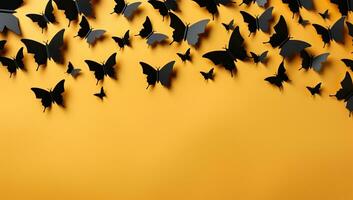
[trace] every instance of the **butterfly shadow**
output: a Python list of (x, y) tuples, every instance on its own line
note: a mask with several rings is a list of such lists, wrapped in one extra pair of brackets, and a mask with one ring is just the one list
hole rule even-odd
[(147, 48), (155, 49), (156, 48), (159, 46), (170, 46), (170, 42), (167, 40), (163, 40), (163, 41), (155, 43), (152, 45), (148, 45), (147, 43)]
[(205, 30), (205, 32), (200, 35), (198, 43), (194, 46), (193, 47), (197, 50), (201, 48), (202, 42), (203, 40), (207, 40), (209, 38), (211, 31), (213, 28), (211, 26), (207, 26)]
[(138, 7), (136, 11), (134, 11), (134, 14), (129, 18), (126, 19), (130, 22), (134, 21), (134, 19), (142, 15), (144, 11), (141, 7)]

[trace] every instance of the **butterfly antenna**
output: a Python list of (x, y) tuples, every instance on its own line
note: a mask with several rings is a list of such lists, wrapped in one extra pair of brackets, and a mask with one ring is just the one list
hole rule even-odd
[(115, 12), (114, 11), (109, 14), (114, 14)]
[(148, 86), (147, 85), (146, 90), (150, 87), (149, 83)]
[(170, 45), (174, 43), (174, 39), (173, 41), (168, 44)]
[(40, 66), (39, 64), (36, 69), (36, 71), (38, 71)]
[(325, 42), (323, 48), (325, 48), (326, 44)]
[(96, 85), (98, 85), (99, 80), (97, 80)]
[(44, 113), (46, 109), (46, 108), (45, 106), (43, 112)]
[(248, 36), (249, 37), (250, 37), (252, 33), (250, 32)]
[(71, 21), (70, 19), (69, 22), (68, 27), (70, 27)]

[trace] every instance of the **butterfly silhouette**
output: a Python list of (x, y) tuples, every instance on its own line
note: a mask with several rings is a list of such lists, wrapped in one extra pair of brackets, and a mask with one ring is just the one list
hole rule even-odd
[(127, 30), (122, 38), (118, 37), (112, 37), (113, 40), (117, 43), (120, 48), (121, 49), (122, 49), (126, 46), (130, 46), (129, 31), (130, 30)]
[(114, 0), (116, 4), (115, 8), (114, 6), (114, 10), (111, 14), (115, 13), (118, 14), (122, 14), (128, 19), (132, 18), (133, 15), (138, 8), (140, 6), (141, 2), (136, 2), (129, 4), (125, 3), (125, 1), (123, 0)]
[(258, 30), (262, 30), (264, 32), (269, 32), (270, 26), (270, 22), (272, 19), (272, 15), (273, 7), (271, 7), (267, 9), (258, 17), (254, 17), (250, 14), (244, 11), (240, 11), (241, 15), (242, 14), (244, 21), (245, 22), (248, 24), (248, 28), (250, 32), (249, 37), (253, 32), (255, 35)]
[(54, 0), (59, 10), (63, 10), (66, 17), (69, 21), (69, 25), (70, 27), (71, 21), (75, 21), (78, 20), (78, 16), (82, 14), (87, 17), (93, 17), (93, 11), (92, 7), (91, 0)]
[(252, 58), (253, 58), (255, 64), (261, 63), (265, 63), (266, 59), (267, 59), (268, 51), (266, 51), (264, 52), (259, 55), (255, 54), (257, 53), (251, 52), (250, 51), (251, 57)]
[(326, 10), (322, 13), (319, 13), (319, 14), (324, 20), (329, 19), (329, 15), (330, 17), (328, 9)]
[(302, 61), (302, 68), (307, 70), (311, 68), (313, 68), (315, 71), (320, 72), (322, 69), (322, 64), (327, 61), (327, 59), (330, 54), (331, 53), (324, 53), (317, 56), (310, 55), (307, 51), (303, 50), (300, 55), (301, 55)]
[(78, 36), (79, 37), (83, 39), (86, 39), (87, 43), (91, 46), (91, 45), (95, 44), (95, 43), (98, 39), (102, 38), (104, 34), (106, 31), (101, 29), (93, 30), (94, 29), (90, 27), (89, 23), (85, 17), (83, 16), (82, 15), (82, 19), (80, 23), (80, 28), (76, 37)]
[(344, 41), (344, 25), (345, 17), (341, 17), (340, 19), (336, 21), (332, 28), (326, 28), (318, 24), (312, 24), (314, 27), (317, 33), (321, 36), (324, 43), (324, 47), (327, 45), (325, 44), (330, 44), (331, 41), (335, 41), (341, 43)]
[(350, 12), (353, 11), (353, 0), (330, 0), (330, 2), (337, 5), (339, 10), (342, 15), (343, 16), (347, 16), (349, 11)]
[(214, 78), (214, 68), (212, 68), (207, 72), (200, 71), (200, 73), (206, 81), (209, 80), (213, 80)]
[(340, 101), (344, 100), (345, 103), (346, 101), (346, 108), (350, 111), (350, 117), (353, 111), (353, 85), (351, 77), (349, 73), (347, 71), (344, 78), (341, 82), (341, 89), (337, 91), (335, 95), (329, 95), (335, 97)]
[(259, 5), (257, 6), (264, 7), (265, 7), (266, 3), (267, 5), (268, 0), (243, 0), (241, 4), (238, 6), (242, 6), (240, 5), (246, 4), (248, 7), (251, 3), (255, 3), (255, 2)]
[(147, 77), (147, 81), (148, 85), (146, 89), (148, 89), (148, 87), (152, 85), (153, 87), (156, 83), (160, 82), (163, 86), (168, 87), (170, 86), (170, 80), (173, 74), (173, 67), (175, 63), (175, 61), (171, 61), (163, 66), (160, 70), (159, 68), (156, 69), (150, 65), (144, 62), (140, 62), (140, 64), (143, 70), (143, 75), (144, 73)]
[(234, 25), (234, 20), (232, 19), (228, 24), (224, 23), (222, 23), (223, 27), (227, 30), (226, 31), (234, 30), (235, 26)]
[(73, 64), (70, 62), (69, 61), (68, 67), (66, 73), (71, 75), (73, 78), (77, 78), (81, 73), (82, 70), (78, 68), (74, 68)]
[(61, 80), (54, 88), (53, 90), (49, 90), (49, 91), (39, 88), (32, 87), (31, 90), (34, 92), (37, 99), (41, 99), (41, 102), (44, 108), (43, 112), (45, 112), (46, 109), (51, 107), (53, 103), (57, 103), (56, 104), (63, 107), (64, 105), (62, 93), (64, 93), (64, 84), (65, 80)]
[(191, 61), (190, 51), (190, 47), (185, 53), (186, 54), (178, 53), (177, 54), (181, 59), (183, 62), (190, 61)]
[(275, 86), (276, 86), (281, 89), (283, 86), (283, 82), (288, 82), (289, 80), (287, 73), (286, 75), (286, 70), (284, 66), (284, 63), (283, 60), (279, 67), (276, 75), (265, 78), (265, 82), (266, 81)]
[(49, 0), (45, 8), (45, 10), (43, 14), (27, 14), (26, 16), (30, 18), (33, 22), (37, 23), (42, 30), (42, 33), (44, 29), (47, 29), (49, 23), (55, 23), (56, 21), (55, 17), (53, 13), (54, 9), (53, 10), (52, 0)]
[(321, 93), (321, 87), (322, 83), (321, 82), (316, 85), (317, 86), (312, 87), (308, 86), (306, 87), (309, 92), (310, 92), (312, 96), (317, 95), (315, 94), (320, 95)]
[(151, 22), (148, 16), (147, 16), (142, 28), (138, 35), (139, 36), (142, 38), (144, 38), (147, 40), (147, 44), (150, 46), (154, 45), (155, 43), (159, 43), (164, 41), (169, 37), (165, 35), (160, 33), (155, 33), (153, 30)]
[(104, 80), (104, 76), (108, 76), (114, 79), (116, 78), (115, 66), (116, 64), (116, 53), (113, 53), (108, 59), (105, 63), (100, 64), (94, 61), (89, 60), (85, 60), (85, 62), (88, 66), (91, 72), (92, 71), (93, 71), (97, 81), (97, 85), (99, 81)]
[(24, 69), (23, 57), (23, 47), (21, 47), (18, 52), (15, 58), (12, 59), (10, 58), (0, 56), (0, 63), (4, 66), (6, 66), (9, 73), (10, 73), (10, 77), (17, 72), (18, 69)]
[(306, 8), (304, 9), (310, 10), (314, 9), (314, 6), (312, 0), (283, 0), (281, 1), (285, 4), (288, 4), (289, 7), (291, 12), (293, 13), (293, 18), (296, 13), (299, 13), (301, 8)]

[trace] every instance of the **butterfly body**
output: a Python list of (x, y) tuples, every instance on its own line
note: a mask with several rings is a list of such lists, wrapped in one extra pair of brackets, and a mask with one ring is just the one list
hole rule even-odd
[(154, 68), (150, 65), (144, 62), (140, 62), (140, 64), (143, 70), (143, 75), (144, 73), (147, 77), (147, 81), (148, 85), (147, 88), (152, 85), (154, 86), (157, 83), (161, 83), (163, 86), (168, 87), (170, 86), (170, 80), (173, 74), (173, 67), (175, 63), (175, 61), (172, 61), (168, 63), (161, 68)]
[(43, 113), (49, 107), (51, 107), (54, 103), (60, 106), (64, 106), (63, 98), (62, 94), (64, 91), (64, 84), (65, 80), (61, 80), (54, 88), (53, 90), (49, 90), (49, 91), (39, 88), (32, 88), (30, 89), (34, 92), (37, 99), (41, 99), (41, 102), (44, 108)]

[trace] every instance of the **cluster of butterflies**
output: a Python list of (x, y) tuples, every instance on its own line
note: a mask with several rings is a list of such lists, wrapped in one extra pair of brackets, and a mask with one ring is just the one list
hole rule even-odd
[[(39, 26), (42, 31), (48, 28), (48, 24), (56, 24), (53, 1), (58, 9), (64, 11), (65, 16), (68, 20), (68, 26), (74, 21), (80, 20), (80, 28), (76, 36), (87, 41), (89, 46), (94, 45), (107, 31), (102, 29), (95, 29), (91, 27), (87, 18), (94, 18), (93, 6), (91, 0), (48, 0), (42, 14), (27, 14), (26, 16)], [(322, 70), (323, 63), (327, 61), (329, 53), (324, 53), (316, 56), (310, 54), (306, 49), (312, 45), (304, 41), (296, 40), (290, 36), (285, 18), (281, 15), (275, 26), (273, 35), (264, 43), (280, 49), (280, 54), (284, 59), (299, 55), (302, 59), (302, 69), (308, 70), (312, 69), (318, 72)], [(253, 52), (249, 55), (244, 43), (244, 39), (240, 32), (239, 26), (234, 26), (234, 19), (227, 23), (221, 23), (227, 31), (232, 31), (227, 48), (205, 53), (203, 57), (210, 60), (213, 64), (222, 67), (230, 72), (231, 76), (236, 72), (236, 64), (238, 60), (244, 61), (252, 59), (255, 64), (267, 62), (268, 51), (258, 54)], [(196, 46), (199, 42), (201, 35), (205, 32), (210, 19), (204, 19), (191, 24), (186, 24), (174, 13), (179, 10), (177, 0), (148, 0), (149, 4), (159, 12), (163, 20), (168, 17), (170, 22), (169, 26), (173, 29), (172, 41), (168, 44), (186, 42), (191, 46)], [(47, 64), (48, 60), (52, 60), (56, 63), (61, 63), (63, 59), (61, 51), (64, 45), (64, 28), (54, 35), (50, 42), (43, 43), (28, 39), (21, 39), (29, 54), (33, 54), (38, 67)], [(353, 37), (353, 24), (344, 21), (349, 11), (353, 11), (353, 0), (329, 0), (337, 5), (342, 17), (335, 22), (330, 29), (318, 24), (311, 24), (322, 39), (324, 47), (332, 42), (344, 43), (344, 28), (346, 23), (349, 31), (349, 35)], [(270, 25), (273, 18), (273, 7), (267, 7), (268, 0), (241, 0), (240, 7), (243, 3), (249, 6), (254, 3), (266, 9), (261, 15), (255, 16), (244, 11), (240, 11), (244, 21), (248, 25), (249, 35), (255, 35), (258, 31), (269, 33), (271, 29)], [(0, 32), (7, 30), (21, 36), (21, 31), (18, 18), (14, 15), (19, 7), (23, 4), (23, 0), (12, 0), (10, 1), (0, 1)], [(160, 68), (156, 68), (144, 62), (140, 62), (143, 74), (147, 77), (148, 87), (160, 83), (166, 87), (170, 87), (175, 61), (171, 61)], [(65, 80), (61, 80), (52, 90), (46, 90), (39, 88), (31, 88), (37, 98), (41, 100), (44, 110), (51, 107), (54, 103), (60, 106), (64, 106), (63, 96)], [(89, 70), (93, 72), (97, 82), (103, 81), (106, 76), (115, 79), (116, 75), (115, 67), (116, 63), (116, 53), (113, 53), (103, 64), (90, 60), (85, 60)], [(147, 44), (152, 46), (167, 43), (168, 35), (156, 32), (153, 28), (151, 21), (147, 15), (140, 31), (137, 35), (146, 40)], [(342, 88), (334, 95), (338, 100), (345, 100), (348, 111), (353, 112), (353, 83), (349, 73), (347, 72), (344, 79), (341, 83)], [(299, 12), (303, 8), (309, 10), (314, 9), (313, 0), (282, 0), (289, 8), (292, 13), (299, 16), (298, 23), (305, 27), (310, 21), (303, 19)], [(110, 14), (122, 15), (130, 20), (138, 10), (142, 2), (127, 3), (123, 0), (114, 0), (116, 5)], [(25, 68), (23, 61), (24, 55), (22, 46), (14, 58), (0, 56), (0, 63), (6, 67), (11, 76), (19, 70)], [(219, 15), (218, 6), (232, 6), (235, 2), (231, 0), (192, 0), (197, 4), (208, 11), (213, 17)], [(284, 82), (290, 81), (282, 60), (276, 75), (265, 78), (265, 81), (282, 89)], [(130, 47), (130, 33), (128, 29), (122, 37), (111, 37), (120, 48)], [(75, 77), (80, 75), (81, 69), (75, 68), (73, 64), (69, 61), (67, 73)], [(184, 62), (192, 60), (190, 47), (185, 53), (177, 53), (178, 57)], [(312, 95), (320, 95), (322, 83), (318, 83), (315, 87), (306, 87)], [(200, 73), (205, 80), (213, 80), (214, 74), (214, 67), (208, 71)], [(342, 59), (346, 66), (353, 70), (353, 60), (347, 59)], [(107, 96), (102, 86), (100, 91), (94, 95), (102, 99)], [(324, 19), (330, 18), (328, 9), (319, 15)], [(0, 53), (5, 48), (6, 40), (1, 40), (0, 45)]]

